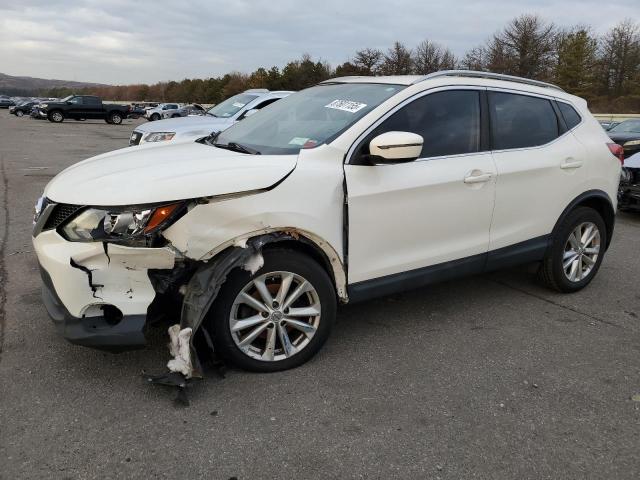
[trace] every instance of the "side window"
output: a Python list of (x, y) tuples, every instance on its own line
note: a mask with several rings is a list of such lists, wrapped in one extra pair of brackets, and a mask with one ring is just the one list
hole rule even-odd
[(83, 98), (81, 97), (72, 97), (74, 98), (70, 99), (70, 103), (71, 103), (75, 105), (82, 105), (83, 103)]
[(405, 131), (422, 135), (424, 143), (420, 158), (425, 158), (478, 152), (480, 148), (480, 95), (478, 91), (470, 90), (451, 90), (428, 94), (413, 101), (393, 114), (371, 132), (367, 137), (360, 148), (360, 155), (368, 155), (368, 145), (371, 139), (380, 134), (391, 131)]
[(280, 99), (278, 98), (273, 98), (268, 100), (267, 100), (253, 107), (253, 109), (261, 109), (273, 103), (278, 100)]
[(494, 150), (534, 147), (546, 144), (558, 137), (559, 133), (558, 121), (551, 102), (547, 99), (516, 94), (507, 93), (489, 92), (489, 103), (490, 109), (492, 142)]
[(581, 117), (572, 106), (566, 103), (562, 102), (557, 102), (558, 107), (562, 115), (569, 130), (573, 128), (581, 122)]

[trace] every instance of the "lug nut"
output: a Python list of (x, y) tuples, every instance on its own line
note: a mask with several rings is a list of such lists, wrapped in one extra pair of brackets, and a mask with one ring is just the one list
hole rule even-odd
[(266, 318), (269, 317), (269, 313), (267, 312), (263, 312), (261, 313), (262, 317)]
[(276, 301), (275, 300), (272, 304), (273, 309), (274, 308), (278, 308), (279, 306), (278, 302)]

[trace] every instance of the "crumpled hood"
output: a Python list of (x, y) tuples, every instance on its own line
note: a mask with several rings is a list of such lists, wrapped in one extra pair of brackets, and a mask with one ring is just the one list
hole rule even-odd
[(129, 147), (97, 156), (70, 166), (51, 180), (45, 189), (44, 195), (55, 202), (82, 205), (108, 206), (142, 204), (211, 196), (248, 191), (270, 187), (290, 173), (296, 167), (297, 155), (253, 155), (238, 153), (198, 143), (165, 145), (161, 148)]
[(133, 130), (144, 133), (157, 132), (175, 132), (178, 134), (185, 131), (191, 131), (196, 130), (204, 132), (203, 135), (207, 135), (215, 131), (228, 127), (231, 123), (231, 119), (225, 119), (208, 116), (191, 116), (167, 119), (141, 124)]

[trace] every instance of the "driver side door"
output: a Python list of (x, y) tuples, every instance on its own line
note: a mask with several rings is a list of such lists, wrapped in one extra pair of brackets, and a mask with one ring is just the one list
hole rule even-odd
[[(484, 89), (456, 87), (423, 93), (406, 101), (375, 124), (361, 138), (345, 167), (348, 196), (348, 270), (351, 298), (364, 298), (420, 286), (434, 281), (483, 270), (489, 243), (489, 235), (495, 196), (496, 170), (489, 148)], [(422, 152), (417, 160), (401, 163), (372, 164), (368, 157), (368, 144), (375, 136), (390, 131), (405, 131), (422, 135), (424, 142)]]

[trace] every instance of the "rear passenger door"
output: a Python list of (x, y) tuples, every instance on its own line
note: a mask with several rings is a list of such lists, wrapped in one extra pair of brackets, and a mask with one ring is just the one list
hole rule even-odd
[(492, 152), (497, 171), (496, 200), (490, 236), (490, 251), (510, 246), (534, 239), (543, 240), (542, 236), (549, 235), (565, 207), (583, 191), (586, 175), (584, 166), (585, 152), (584, 148), (567, 129), (553, 98), (509, 91), (488, 90), (488, 100), (490, 117)]

